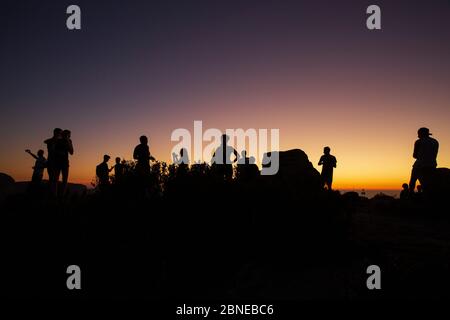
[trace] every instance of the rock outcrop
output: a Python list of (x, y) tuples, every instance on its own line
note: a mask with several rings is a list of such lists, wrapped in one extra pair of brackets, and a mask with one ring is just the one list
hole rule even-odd
[(263, 167), (267, 167), (271, 165), (270, 161), (267, 160), (271, 158), (274, 159), (278, 155), (279, 167), (278, 172), (274, 175), (268, 175), (262, 177), (270, 183), (270, 184), (278, 187), (282, 190), (288, 190), (297, 194), (303, 194), (305, 195), (319, 192), (321, 189), (321, 185), (320, 174), (313, 166), (305, 152), (299, 149), (291, 149), (293, 150), (270, 152), (264, 154), (263, 161)]

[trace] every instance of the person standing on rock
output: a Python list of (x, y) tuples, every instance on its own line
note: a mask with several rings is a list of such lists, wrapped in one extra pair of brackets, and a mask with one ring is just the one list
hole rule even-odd
[(326, 184), (328, 190), (332, 190), (333, 172), (334, 168), (336, 168), (337, 161), (335, 157), (329, 153), (331, 151), (330, 147), (325, 147), (324, 150), (324, 155), (322, 155), (319, 161), (318, 166), (322, 165), (322, 173), (321, 171), (322, 184), (323, 188)]

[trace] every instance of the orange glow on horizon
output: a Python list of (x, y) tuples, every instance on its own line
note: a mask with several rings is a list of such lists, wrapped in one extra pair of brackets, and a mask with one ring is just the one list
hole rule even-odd
[[(415, 112), (407, 112), (397, 103), (405, 97), (400, 96), (393, 99), (377, 98), (370, 101), (361, 93), (350, 98), (339, 95), (339, 102), (333, 92), (324, 95), (315, 91), (297, 93), (294, 87), (281, 89), (264, 94), (242, 93), (224, 98), (223, 94), (216, 96), (212, 94), (184, 103), (185, 113), (181, 114), (174, 113), (158, 114), (146, 110), (147, 102), (142, 101), (137, 111), (129, 113), (99, 130), (96, 124), (103, 119), (86, 118), (81, 127), (75, 129), (72, 119), (68, 117), (60, 121), (58, 126), (71, 129), (75, 152), (70, 161), (70, 182), (89, 184), (95, 176), (95, 166), (102, 161), (103, 153), (112, 156), (110, 166), (116, 156), (132, 160), (132, 150), (138, 143), (138, 137), (144, 133), (149, 137), (150, 151), (157, 160), (171, 162), (171, 149), (176, 143), (170, 140), (171, 132), (178, 128), (186, 128), (192, 132), (194, 120), (203, 120), (203, 132), (209, 128), (228, 129), (247, 128), (280, 130), (280, 151), (298, 148), (304, 150), (316, 169), (321, 170), (317, 164), (324, 146), (331, 146), (331, 152), (337, 159), (333, 185), (335, 189), (400, 189), (402, 184), (408, 181), (413, 160), (412, 151), (417, 128), (428, 125), (440, 143), (438, 162), (439, 167), (450, 167), (450, 128), (448, 124), (448, 93), (434, 98), (434, 106), (442, 110), (442, 114), (429, 114), (422, 99), (412, 100), (407, 107)], [(3, 141), (3, 146), (10, 154), (0, 157), (0, 171), (12, 175), (17, 181), (30, 180), (34, 160), (23, 151), (28, 148), (35, 152), (40, 148), (45, 149), (44, 140), (50, 136), (51, 128), (42, 128), (38, 123), (30, 127), (16, 128), (30, 133), (16, 137), (14, 141)], [(397, 110), (391, 114), (379, 111), (379, 105), (383, 105), (385, 110)], [(120, 105), (110, 105), (112, 113), (120, 110)], [(161, 108), (170, 110), (171, 106), (162, 104)]]

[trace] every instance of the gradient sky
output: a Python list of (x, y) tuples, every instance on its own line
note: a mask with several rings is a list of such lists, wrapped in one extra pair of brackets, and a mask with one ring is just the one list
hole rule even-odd
[[(54, 126), (71, 129), (76, 154), (71, 158), (71, 181), (89, 183), (95, 175), (95, 168), (105, 153), (130, 159), (139, 136), (146, 133), (150, 139), (150, 150), (157, 159), (168, 161), (173, 144), (169, 135), (176, 128), (193, 129), (193, 120), (202, 120), (205, 128), (280, 128), (280, 149), (302, 148), (316, 166), (324, 145), (329, 145), (338, 161), (334, 185), (339, 188), (396, 188), (408, 180), (412, 163), (412, 149), (418, 127), (428, 126), (440, 143), (438, 165), (450, 168), (450, 1), (232, 1), (96, 1), (15, 1), (0, 2), (0, 171), (10, 174), (17, 180), (30, 179), (33, 161), (23, 150), (44, 148), (43, 139), (50, 137)], [(369, 4), (378, 4), (382, 11), (382, 31), (367, 31), (365, 10)], [(66, 30), (66, 6), (77, 3), (82, 9), (82, 31)]]

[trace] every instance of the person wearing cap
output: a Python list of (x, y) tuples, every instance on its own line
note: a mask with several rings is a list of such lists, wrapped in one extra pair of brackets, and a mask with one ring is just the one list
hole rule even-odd
[(102, 189), (106, 188), (109, 184), (109, 173), (114, 167), (110, 169), (108, 166), (108, 161), (110, 160), (110, 156), (108, 155), (104, 155), (103, 158), (103, 162), (96, 166), (96, 174), (98, 178), (99, 182), (99, 186), (101, 190)]
[(409, 187), (410, 192), (413, 193), (414, 192), (417, 180), (419, 180), (425, 191), (428, 183), (428, 179), (437, 167), (437, 163), (436, 159), (438, 154), (439, 144), (437, 140), (429, 136), (433, 134), (431, 134), (428, 128), (423, 127), (418, 130), (418, 137), (419, 139), (415, 141), (413, 156), (416, 160), (413, 165)]

